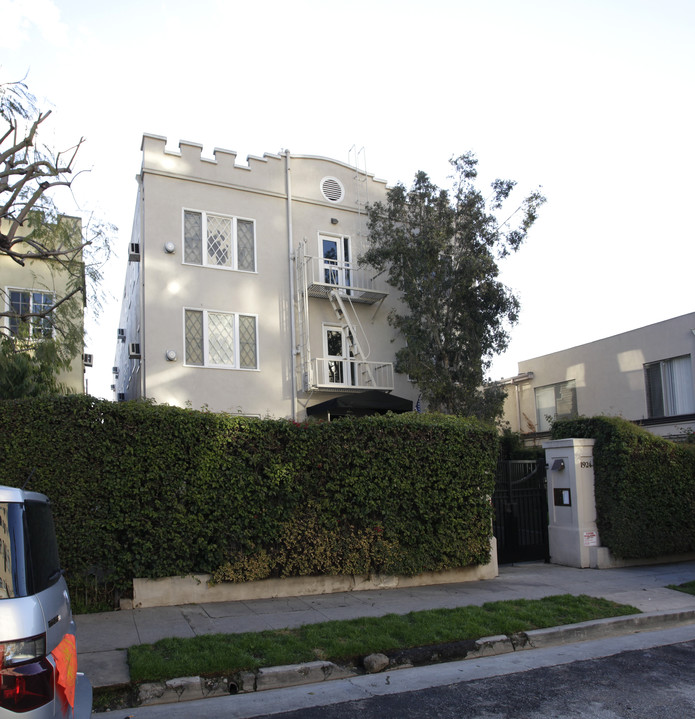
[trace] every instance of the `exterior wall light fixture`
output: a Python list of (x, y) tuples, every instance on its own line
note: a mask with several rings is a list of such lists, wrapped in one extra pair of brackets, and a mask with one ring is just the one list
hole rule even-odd
[(167, 361), (171, 361), (172, 362), (177, 360), (177, 354), (175, 350), (170, 349), (166, 351), (166, 357)]
[(164, 249), (167, 254), (173, 254), (175, 251), (175, 246), (173, 242), (168, 242), (164, 244)]

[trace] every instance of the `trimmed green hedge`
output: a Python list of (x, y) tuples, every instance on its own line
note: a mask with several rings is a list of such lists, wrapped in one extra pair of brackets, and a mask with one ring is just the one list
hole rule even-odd
[(695, 551), (695, 456), (689, 447), (658, 437), (623, 419), (615, 417), (595, 417), (555, 421), (552, 430), (553, 439), (571, 438), (595, 438), (594, 463), (597, 523), (602, 542), (617, 558), (647, 558)]
[(219, 580), (240, 581), (271, 576), (375, 572), (413, 574), (489, 562), (492, 507), (488, 498), (493, 494), (498, 447), (495, 430), (476, 421), (433, 415), (392, 415), (323, 423), (297, 424), (283, 420), (257, 420), (139, 402), (113, 403), (83, 396), (0, 402), (0, 433), (3, 459), (1, 483), (20, 487), (32, 473), (27, 488), (48, 494), (54, 506), (62, 560), (72, 588), (79, 589), (88, 581), (110, 583), (116, 590), (127, 591), (133, 577), (153, 578), (210, 571)]

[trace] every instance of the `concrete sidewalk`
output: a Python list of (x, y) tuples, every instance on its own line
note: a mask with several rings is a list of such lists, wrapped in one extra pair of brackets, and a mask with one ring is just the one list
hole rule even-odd
[(288, 628), (332, 620), (400, 614), (429, 609), (479, 605), (492, 601), (521, 598), (534, 599), (560, 594), (585, 594), (631, 605), (644, 612), (676, 613), (691, 610), (695, 619), (695, 596), (667, 589), (666, 585), (695, 580), (695, 560), (684, 563), (600, 570), (572, 568), (542, 563), (533, 563), (501, 566), (497, 578), (475, 582), (400, 589), (386, 589), (311, 596), (126, 610), (77, 616), (79, 658), (78, 664), (96, 688), (126, 684), (129, 680), (126, 656), (128, 647), (170, 637), (191, 637), (202, 634), (243, 632)]

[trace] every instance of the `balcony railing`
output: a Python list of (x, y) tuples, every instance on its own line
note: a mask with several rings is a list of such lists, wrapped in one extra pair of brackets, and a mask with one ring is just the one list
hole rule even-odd
[(389, 362), (370, 362), (362, 360), (354, 360), (330, 358), (313, 358), (311, 362), (311, 376), (308, 381), (312, 387), (337, 391), (375, 389), (390, 391), (394, 389), (394, 379), (393, 364)]
[(327, 298), (331, 290), (337, 289), (347, 296), (354, 302), (374, 304), (389, 295), (385, 283), (376, 281), (373, 277), (374, 270), (360, 267), (350, 263), (342, 263), (321, 257), (305, 256), (305, 278), (308, 295), (312, 297)]

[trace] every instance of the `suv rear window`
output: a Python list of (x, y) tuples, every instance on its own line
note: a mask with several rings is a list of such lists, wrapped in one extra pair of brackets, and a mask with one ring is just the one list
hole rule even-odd
[(54, 530), (54, 525), (50, 506), (46, 503), (27, 500), (24, 504), (13, 502), (0, 502), (0, 600), (10, 598), (27, 596), (44, 590), (58, 579), (60, 568)]
[(54, 523), (50, 505), (43, 502), (25, 501), (25, 514), (29, 551), (27, 555), (30, 559), (30, 572), (32, 583), (32, 593), (35, 594), (47, 588), (59, 578), (60, 566), (56, 541)]

